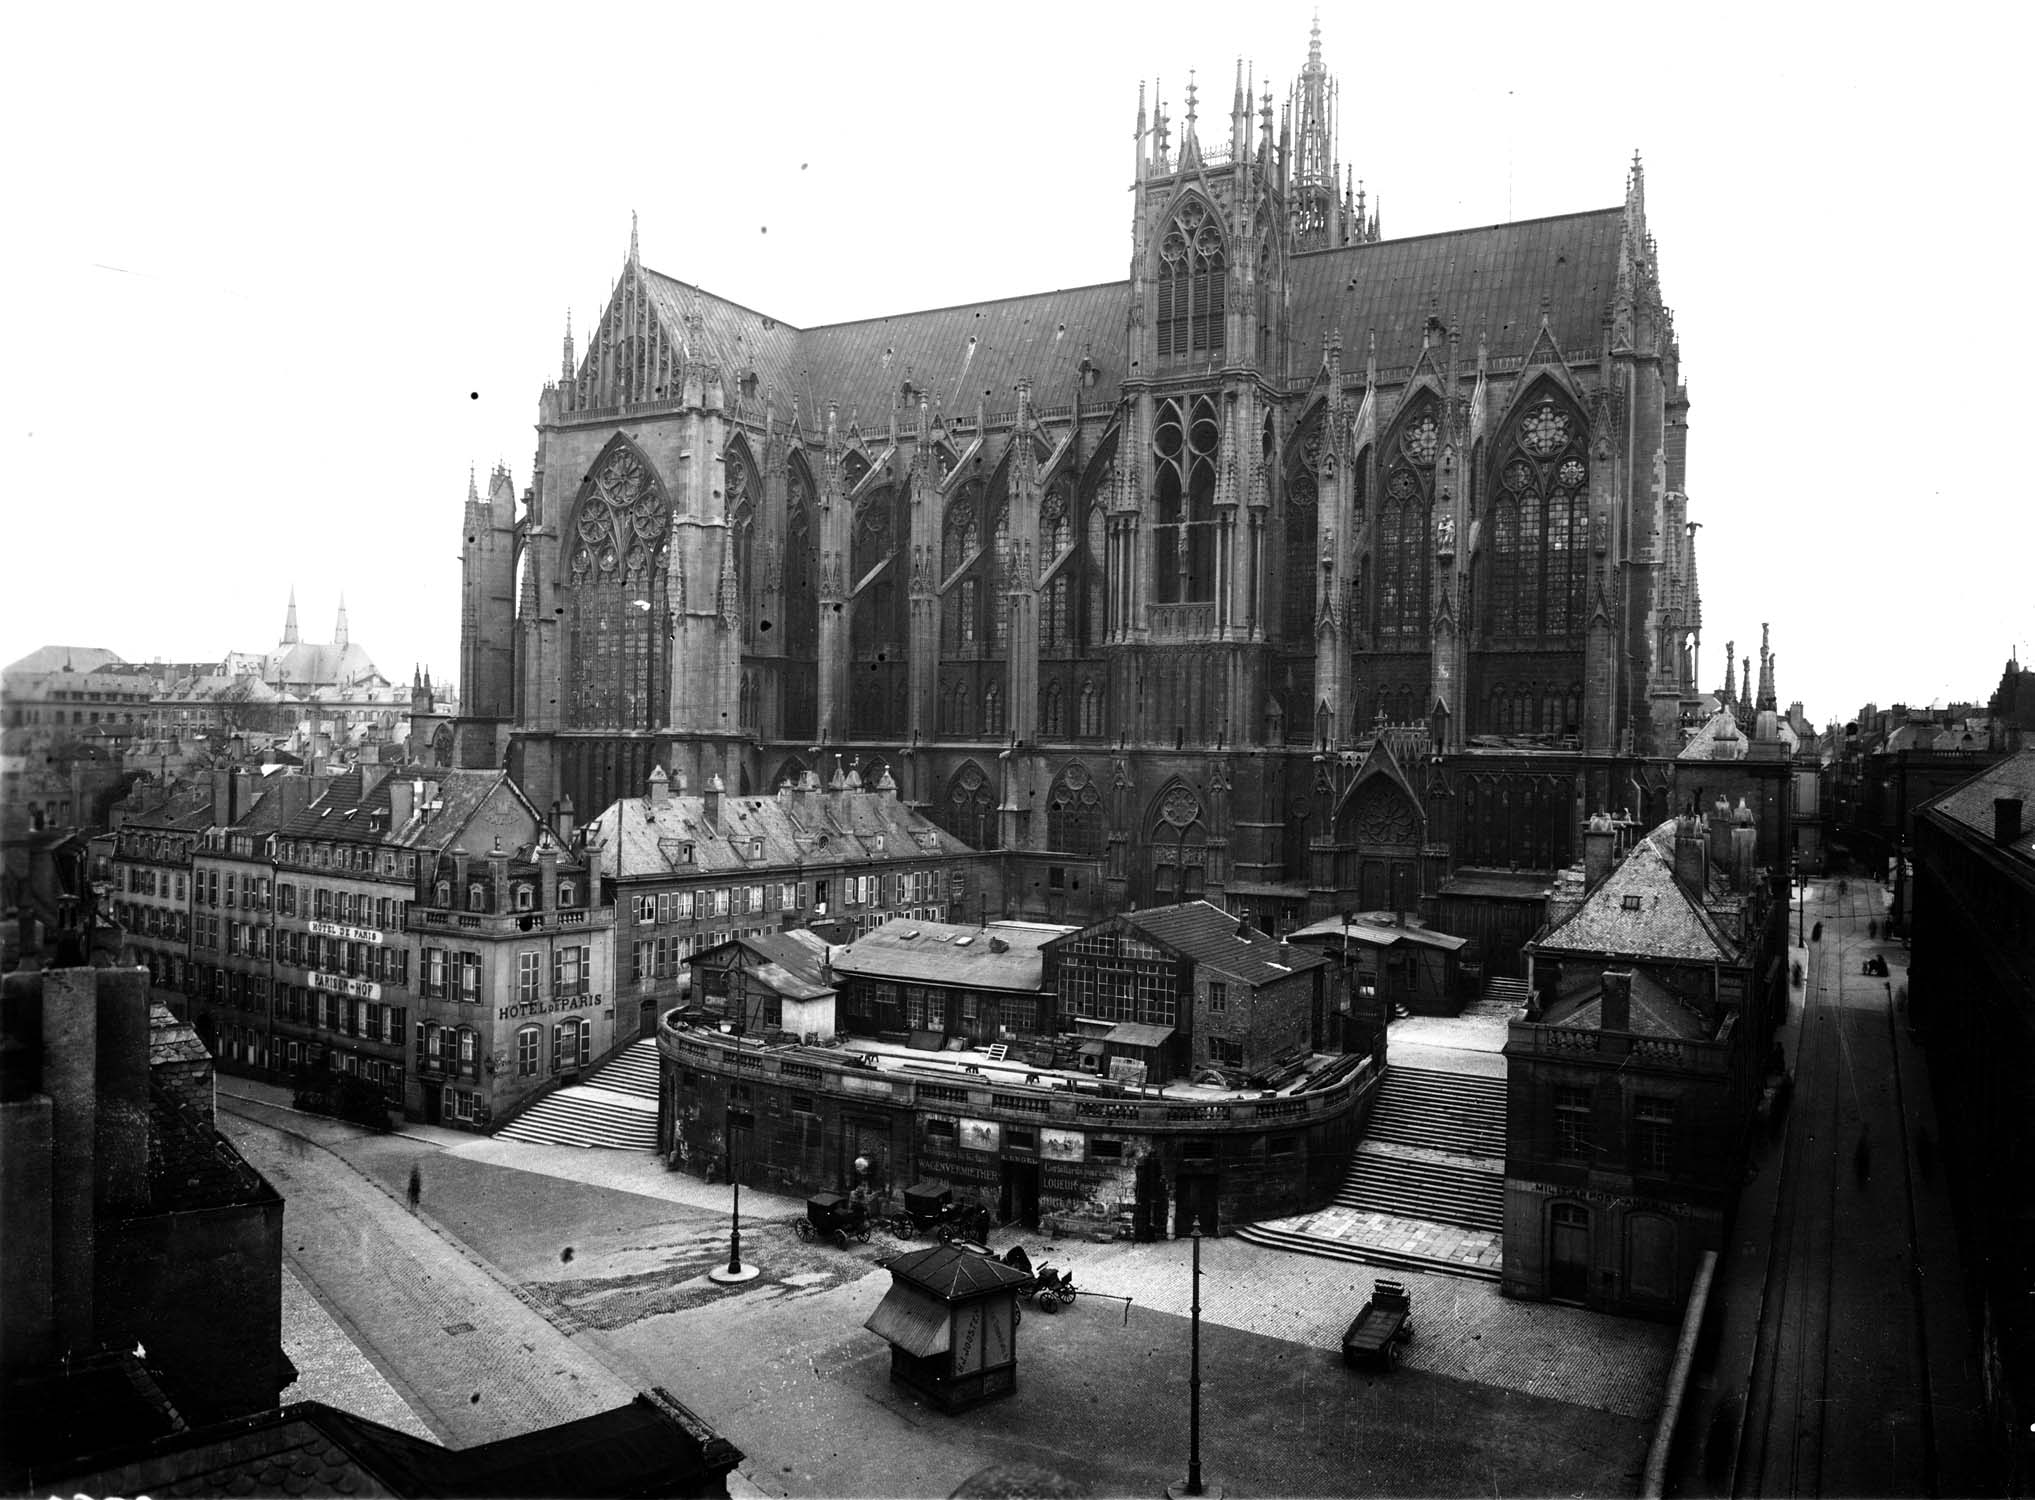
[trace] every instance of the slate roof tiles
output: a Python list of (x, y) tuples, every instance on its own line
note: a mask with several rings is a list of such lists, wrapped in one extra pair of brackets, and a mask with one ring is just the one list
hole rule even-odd
[(1534, 942), (1535, 949), (1542, 952), (1621, 955), (1694, 962), (1737, 962), (1741, 956), (1739, 944), (1704, 905), (1674, 875), (1675, 820), (1670, 818), (1646, 835), (1574, 911)]
[(1242, 920), (1203, 900), (1125, 914), (1123, 922), (1194, 960), (1197, 966), (1252, 986), (1262, 986), (1327, 962), (1319, 951), (1287, 944), (1255, 928), (1241, 936)]

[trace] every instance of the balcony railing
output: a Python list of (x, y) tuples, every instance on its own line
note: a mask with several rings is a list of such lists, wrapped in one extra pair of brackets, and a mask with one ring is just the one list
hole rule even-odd
[(1348, 1059), (1321, 1088), (1292, 1094), (1187, 1103), (1160, 1096), (1114, 1097), (1100, 1092), (1108, 1084), (998, 1085), (934, 1081), (920, 1074), (879, 1070), (854, 1060), (859, 1054), (790, 1045), (770, 1046), (755, 1038), (734, 1036), (674, 1021), (674, 1011), (661, 1018), (658, 1035), (660, 1053), (690, 1067), (742, 1076), (745, 1081), (778, 1078), (802, 1091), (853, 1094), (865, 1099), (883, 1097), (898, 1105), (966, 1106), (973, 1112), (1028, 1121), (1106, 1122), (1156, 1130), (1204, 1130), (1211, 1124), (1247, 1125), (1333, 1116), (1354, 1104), (1377, 1080), (1369, 1057)]

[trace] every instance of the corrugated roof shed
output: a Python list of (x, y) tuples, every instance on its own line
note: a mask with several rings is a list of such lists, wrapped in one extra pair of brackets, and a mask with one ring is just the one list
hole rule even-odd
[(892, 920), (834, 952), (832, 966), (837, 977), (855, 976), (1037, 994), (1043, 983), (1043, 946), (1063, 934), (1057, 932), (993, 929), (901, 918)]

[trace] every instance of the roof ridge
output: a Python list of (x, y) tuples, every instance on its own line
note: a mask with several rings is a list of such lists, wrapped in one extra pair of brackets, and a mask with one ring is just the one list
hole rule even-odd
[(1431, 231), (1424, 234), (1403, 236), (1340, 246), (1326, 246), (1295, 252), (1293, 260), (1357, 251), (1378, 250), (1456, 236), (1483, 233), (1500, 229), (1523, 228), (1569, 220), (1620, 215), (1623, 211), (1623, 204), (1612, 207), (1548, 215), (1535, 218), (1498, 221), (1463, 228)]

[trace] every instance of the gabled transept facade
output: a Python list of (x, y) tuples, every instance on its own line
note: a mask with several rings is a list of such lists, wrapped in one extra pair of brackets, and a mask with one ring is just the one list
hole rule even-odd
[(663, 765), (754, 793), (812, 771), (891, 769), (903, 795), (966, 841), (1020, 856), (1007, 904), (1032, 916), (1221, 897), (1273, 924), (1343, 909), (1434, 903), (1466, 865), (1515, 874), (1567, 865), (1588, 812), (1609, 807), (1657, 818), (1681, 720), (1697, 696), (1695, 540), (1683, 487), (1687, 403), (1635, 158), (1621, 203), (1598, 211), (1392, 241), (1336, 151), (1334, 99), (1317, 32), (1282, 109), (1238, 76), (1226, 122), (1205, 120), (1192, 84), (1181, 120), (1139, 95), (1129, 275), (1115, 283), (802, 330), (644, 267), (634, 238), (603, 317), (542, 392), (534, 476), (520, 506), (505, 473), (466, 505), (462, 712), (436, 753), (462, 765), (508, 765), (533, 795), (593, 815)]

